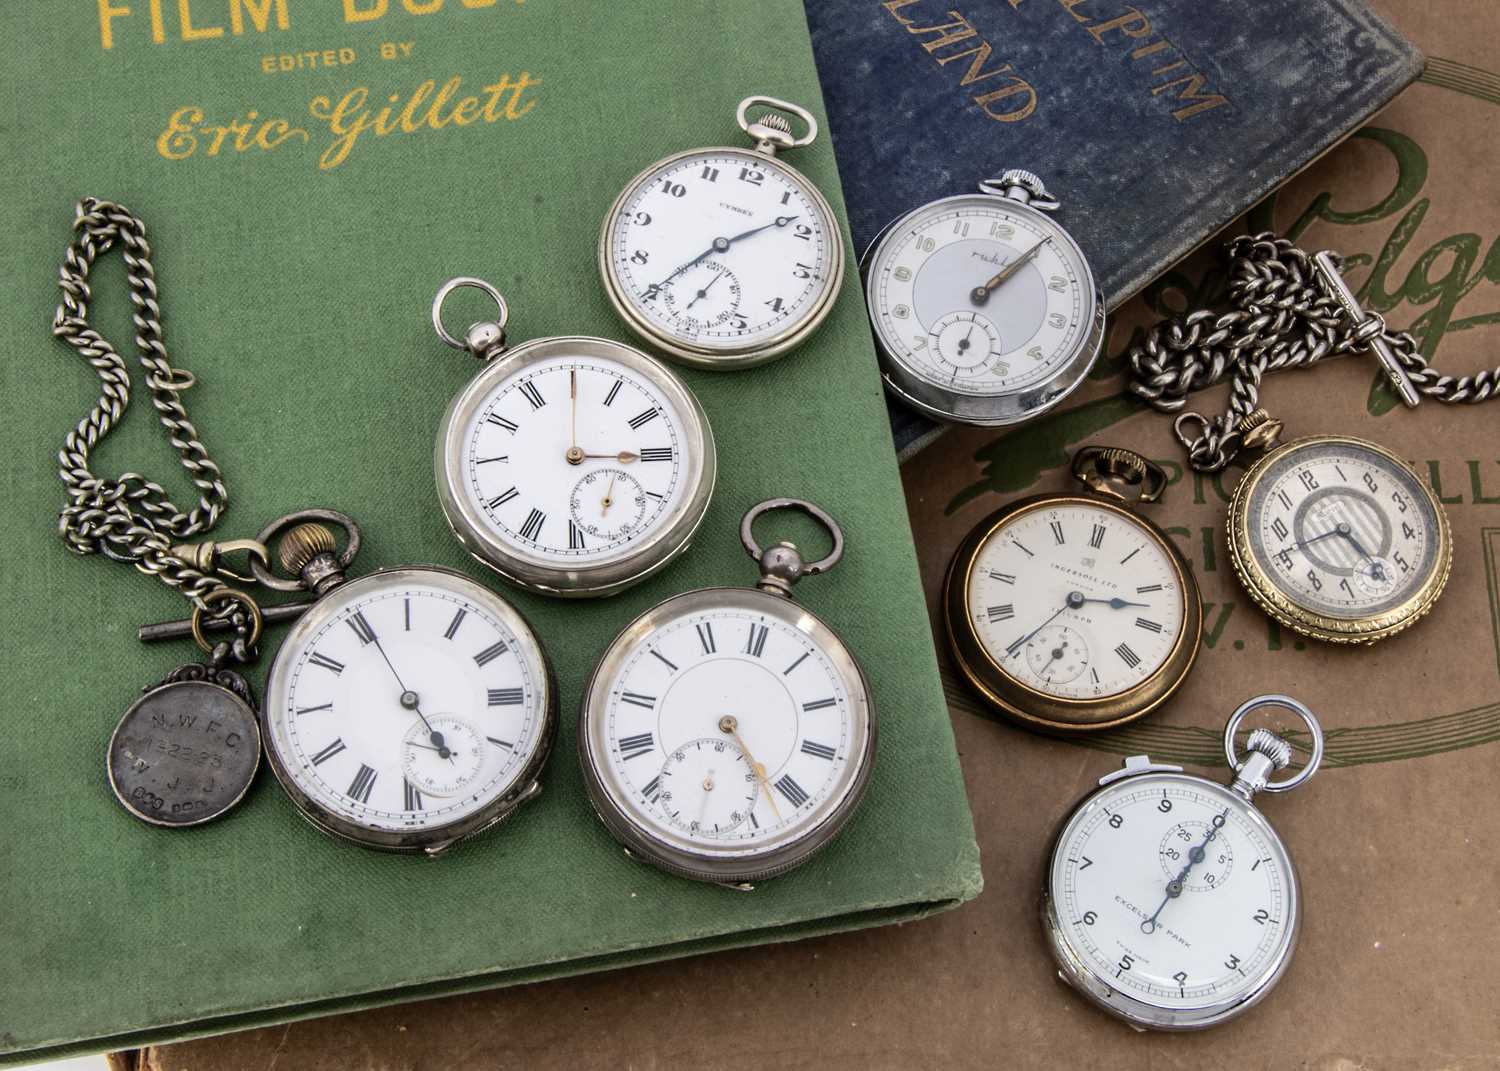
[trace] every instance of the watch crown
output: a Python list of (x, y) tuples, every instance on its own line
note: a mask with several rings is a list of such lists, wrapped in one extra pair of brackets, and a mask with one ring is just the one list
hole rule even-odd
[(1278, 420), (1271, 418), (1265, 409), (1258, 408), (1239, 420), (1235, 427), (1241, 436), (1243, 445), (1255, 449), (1270, 449), (1278, 442), (1284, 425)]
[(780, 114), (768, 111), (757, 120), (763, 126), (789, 134), (791, 130), (790, 121)]
[(1005, 197), (1041, 210), (1050, 211), (1059, 208), (1059, 203), (1047, 189), (1041, 178), (1033, 172), (1021, 169), (1007, 169), (997, 178), (985, 179), (979, 183), (980, 191), (987, 194)]
[(1267, 757), (1276, 771), (1287, 768), (1290, 764), (1292, 756), (1292, 748), (1288, 742), (1267, 729), (1256, 729), (1250, 735), (1245, 746), (1252, 752), (1259, 752)]
[(319, 554), (330, 554), (336, 552), (336, 542), (333, 534), (325, 525), (310, 522), (294, 526), (282, 537), (278, 550), (278, 558), (284, 570), (291, 575), (300, 575), (304, 567)]

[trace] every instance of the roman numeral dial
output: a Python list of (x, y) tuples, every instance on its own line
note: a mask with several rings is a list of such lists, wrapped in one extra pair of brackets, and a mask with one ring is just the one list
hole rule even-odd
[(712, 589), (680, 596), (681, 607), (645, 628), (632, 625), (606, 654), (590, 690), (580, 728), (586, 742), (586, 783), (616, 802), (624, 815), (653, 836), (684, 848), (730, 847), (750, 852), (817, 828), (850, 792), (869, 763), (870, 726), (863, 683), (836, 639), (808, 625), (797, 604), (751, 591)]
[(366, 575), (333, 588), (290, 631), (267, 678), (265, 739), (279, 777), (318, 810), (319, 822), (352, 839), (389, 847), (394, 836), (420, 846), (426, 836), (443, 844), (443, 830), (471, 828), (513, 793), (521, 776), (533, 777), (554, 714), (542, 652), (525, 622), (497, 595), (467, 578), (435, 569), (398, 569)]
[[(1001, 673), (1031, 692), (1069, 700), (1098, 700), (1134, 689), (1162, 667), (1177, 646), (1186, 624), (1183, 582), (1168, 546), (1132, 513), (1060, 496), (1012, 511), (983, 537), (968, 568), (968, 585), (961, 593), (969, 626)], [(1018, 705), (1028, 692), (1017, 690)]]
[(700, 477), (694, 452), (707, 430), (695, 411), (683, 411), (674, 399), (666, 370), (646, 372), (606, 356), (568, 356), (563, 341), (555, 342), (562, 355), (528, 365), (488, 386), (460, 431), (461, 455), (446, 462), (444, 486), (459, 503), (443, 505), (460, 528), (474, 526), (484, 537), (464, 539), (483, 556), (488, 547), (534, 566), (570, 570), (612, 558), (650, 540), (696, 492), (692, 482)]

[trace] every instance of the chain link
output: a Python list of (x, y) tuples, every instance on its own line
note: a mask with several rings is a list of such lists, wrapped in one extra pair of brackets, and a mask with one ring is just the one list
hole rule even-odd
[[(1173, 426), (1195, 470), (1218, 471), (1232, 462), (1241, 447), (1242, 421), (1256, 409), (1261, 381), (1266, 372), (1305, 367), (1367, 348), (1372, 328), (1358, 329), (1316, 276), (1311, 255), (1270, 232), (1237, 237), (1226, 246), (1230, 260), (1229, 311), (1198, 310), (1159, 323), (1130, 352), (1131, 392), (1161, 411), (1180, 414), (1190, 393), (1231, 379), (1228, 411), (1216, 418), (1182, 412)], [(1430, 366), (1410, 333), (1389, 331), (1377, 317), (1368, 320), (1391, 348), (1412, 384), (1426, 397), (1450, 404), (1481, 403), (1500, 393), (1500, 369), (1487, 369), (1474, 376), (1454, 377), (1441, 374)]]
[[(182, 404), (180, 394), (195, 383), (192, 374), (170, 365), (164, 344), (156, 280), (144, 223), (122, 205), (87, 197), (76, 206), (75, 234), (58, 275), (62, 297), (53, 322), (53, 334), (70, 345), (97, 371), (102, 385), (101, 398), (69, 434), (58, 457), (68, 500), (59, 517), (58, 531), (70, 550), (79, 555), (99, 554), (124, 562), (182, 592), (196, 606), (206, 610), (205, 596), (223, 585), (216, 576), (193, 567), (172, 553), (172, 544), (213, 529), (228, 500), (218, 465), (210, 458)], [(118, 244), (126, 266), (137, 351), (158, 417), (199, 493), (198, 505), (186, 513), (173, 503), (161, 486), (132, 471), (111, 479), (96, 476), (89, 467), (90, 453), (124, 416), (130, 402), (130, 377), (125, 359), (89, 324), (90, 274), (96, 262)]]

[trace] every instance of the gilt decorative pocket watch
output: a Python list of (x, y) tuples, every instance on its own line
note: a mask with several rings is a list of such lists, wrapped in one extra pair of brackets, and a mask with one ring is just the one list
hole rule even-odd
[[(1258, 792), (1285, 792), (1305, 782), (1319, 768), (1324, 744), (1321, 728), (1308, 707), (1287, 696), (1268, 695), (1249, 700), (1233, 714), (1224, 733), (1226, 756), (1235, 776), (1228, 786), (1182, 772), (1182, 767), (1152, 763), (1147, 756), (1131, 756), (1065, 819), (1053, 845), (1042, 902), (1043, 929), (1061, 979), (1109, 1013), (1138, 1028), (1179, 1031), (1206, 1028), (1238, 1017), (1265, 997), (1284, 975), (1295, 949), (1302, 915), (1298, 874), (1285, 843), (1252, 801)], [(1292, 746), (1264, 728), (1250, 733), (1243, 756), (1235, 739), (1245, 715), (1264, 707), (1290, 708), (1304, 720), (1312, 744), (1307, 764), (1289, 778), (1271, 782), (1270, 775), (1290, 765)]]
[[(868, 685), (858, 662), (828, 625), (792, 599), (789, 590), (798, 579), (824, 572), (842, 557), (843, 535), (834, 520), (810, 502), (776, 498), (753, 507), (744, 517), (740, 533), (746, 550), (759, 564), (761, 577), (755, 589), (720, 587), (683, 593), (653, 607), (626, 627), (603, 654), (587, 685), (577, 738), (585, 784), (599, 818), (630, 853), (678, 876), (739, 887), (786, 872), (826, 844), (846, 825), (864, 794), (875, 752), (876, 727)], [(820, 561), (805, 563), (794, 545), (782, 541), (762, 551), (751, 528), (763, 513), (797, 509), (817, 519), (833, 537), (833, 549)]]
[[(443, 342), (487, 361), (487, 366), (451, 402), (441, 422), (434, 455), (439, 499), (452, 531), (473, 556), (515, 584), (542, 594), (581, 597), (612, 595), (646, 578), (684, 551), (707, 511), (716, 477), (716, 451), (708, 419), (697, 399), (673, 372), (637, 349), (607, 339), (584, 337), (540, 338), (506, 349), (507, 304), (494, 286), (474, 278), (455, 278), (440, 288), (432, 307), (433, 326)], [(448, 333), (440, 316), (445, 298), (462, 286), (486, 292), (499, 306), (496, 320), (473, 325), (462, 340)]]
[(1018, 500), (982, 520), (960, 545), (949, 568), (944, 587), (944, 615), (950, 649), (962, 674), (989, 704), (1025, 728), (1067, 734), (1111, 729), (1147, 715), (1172, 695), (1191, 669), (1200, 646), (1202, 607), (1199, 590), (1188, 563), (1163, 530), (1128, 506), (1130, 493), (1140, 502), (1156, 502), (1167, 484), (1162, 468), (1125, 449), (1090, 447), (1076, 453), (1071, 471), (1088, 488), (1084, 494), (1046, 494)]
[(989, 426), (1009, 425), (1035, 417), (1057, 404), (1080, 384), (1097, 359), (1103, 341), (1105, 308), (1089, 266), (1076, 241), (1047, 214), (1060, 206), (1036, 175), (1019, 169), (980, 183), (979, 192), (944, 198), (917, 208), (888, 225), (873, 242), (862, 263), (868, 311), (881, 356), (884, 382), (891, 394), (933, 419)]
[[(808, 145), (817, 137), (818, 123), (808, 110), (775, 98), (754, 95), (740, 102), (736, 122), (754, 142), (754, 148), (719, 147), (688, 150), (655, 162), (630, 181), (606, 215), (599, 247), (599, 265), (610, 300), (632, 331), (673, 358), (708, 369), (735, 369), (772, 361), (803, 342), (827, 318), (843, 278), (843, 239), (835, 216), (825, 197), (799, 172), (778, 159), (776, 152)], [(805, 132), (795, 137), (787, 115), (800, 119)], [(768, 108), (752, 121), (751, 108)]]
[(1338, 258), (1326, 251), (1311, 255), (1264, 233), (1232, 241), (1231, 312), (1196, 311), (1156, 326), (1131, 353), (1134, 392), (1165, 412), (1182, 409), (1187, 391), (1227, 377), (1233, 380), (1228, 410), (1212, 420), (1192, 412), (1178, 415), (1174, 429), (1196, 471), (1213, 472), (1226, 468), (1246, 448), (1263, 451), (1234, 490), (1228, 513), (1228, 543), (1236, 574), (1256, 603), (1281, 624), (1310, 637), (1334, 643), (1374, 643), (1410, 627), (1433, 607), (1451, 572), (1452, 544), (1448, 522), (1438, 498), (1408, 463), (1379, 445), (1347, 435), (1313, 436), (1278, 446), (1281, 424), (1256, 407), (1261, 378), (1272, 369), (1304, 367), (1334, 356), (1366, 349), (1377, 358), (1394, 392), (1411, 407), (1424, 395), (1449, 403), (1480, 402), (1492, 396), (1499, 381), (1494, 370), (1456, 380), (1430, 369), (1409, 333), (1391, 334), (1378, 314), (1366, 314), (1340, 274)]

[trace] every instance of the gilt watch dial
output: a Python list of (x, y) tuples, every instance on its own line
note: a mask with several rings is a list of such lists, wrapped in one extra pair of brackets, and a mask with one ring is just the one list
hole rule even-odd
[(832, 836), (862, 790), (870, 762), (873, 733), (862, 674), (836, 637), (789, 600), (748, 590), (714, 589), (671, 599), (626, 630), (602, 660), (589, 691), (584, 720), (585, 760), (604, 807), (639, 835), (684, 857), (745, 863), (797, 844), (812, 847)]
[(533, 777), (551, 736), (550, 689), (544, 657), (529, 627), (502, 599), (464, 577), (437, 569), (399, 569), (368, 575), (333, 589), (295, 626), (278, 653), (269, 677), (264, 715), (266, 744), (279, 780), (316, 821), (348, 836), (434, 832), (467, 824)]
[(1097, 792), (1067, 821), (1050, 862), (1050, 886), (1056, 922), (1069, 957), (1104, 986), (1156, 1008), (1179, 1010), (1234, 1004), (1275, 978), (1285, 962), (1296, 933), (1296, 877), (1282, 841), (1263, 819), (1224, 787), (1173, 773), (1127, 777)]
[(726, 148), (692, 152), (666, 160), (639, 175), (621, 196), (606, 226), (602, 255), (611, 290), (629, 310), (633, 326), (651, 338), (702, 353), (732, 355), (774, 346), (821, 319), (842, 273), (841, 237), (825, 200), (800, 174), (770, 157), (751, 151)]
[(1441, 526), (1433, 496), (1407, 467), (1368, 445), (1354, 441), (1313, 441), (1278, 454), (1257, 478), (1248, 498), (1246, 521), (1251, 551), (1257, 564), (1279, 592), (1296, 605), (1328, 617), (1350, 619), (1374, 617), (1401, 606), (1428, 583), (1443, 561)]
[(1182, 577), (1171, 553), (1154, 532), (1127, 512), (1085, 502), (1051, 501), (1018, 512), (991, 533), (976, 554), (969, 574), (967, 605), (977, 637), (996, 666), (1015, 681), (1046, 696), (1068, 699), (1097, 699), (1124, 692), (1151, 678), (1166, 662), (1182, 638), (1187, 619)]
[(1096, 296), (1091, 274), (1074, 240), (1045, 214), (1024, 207), (1005, 197), (979, 194), (949, 198), (926, 205), (894, 224), (873, 251), (867, 270), (867, 298), (871, 319), (885, 354), (923, 382), (963, 395), (1015, 394), (1047, 382), (1069, 367), (1089, 341), (1096, 314)]

